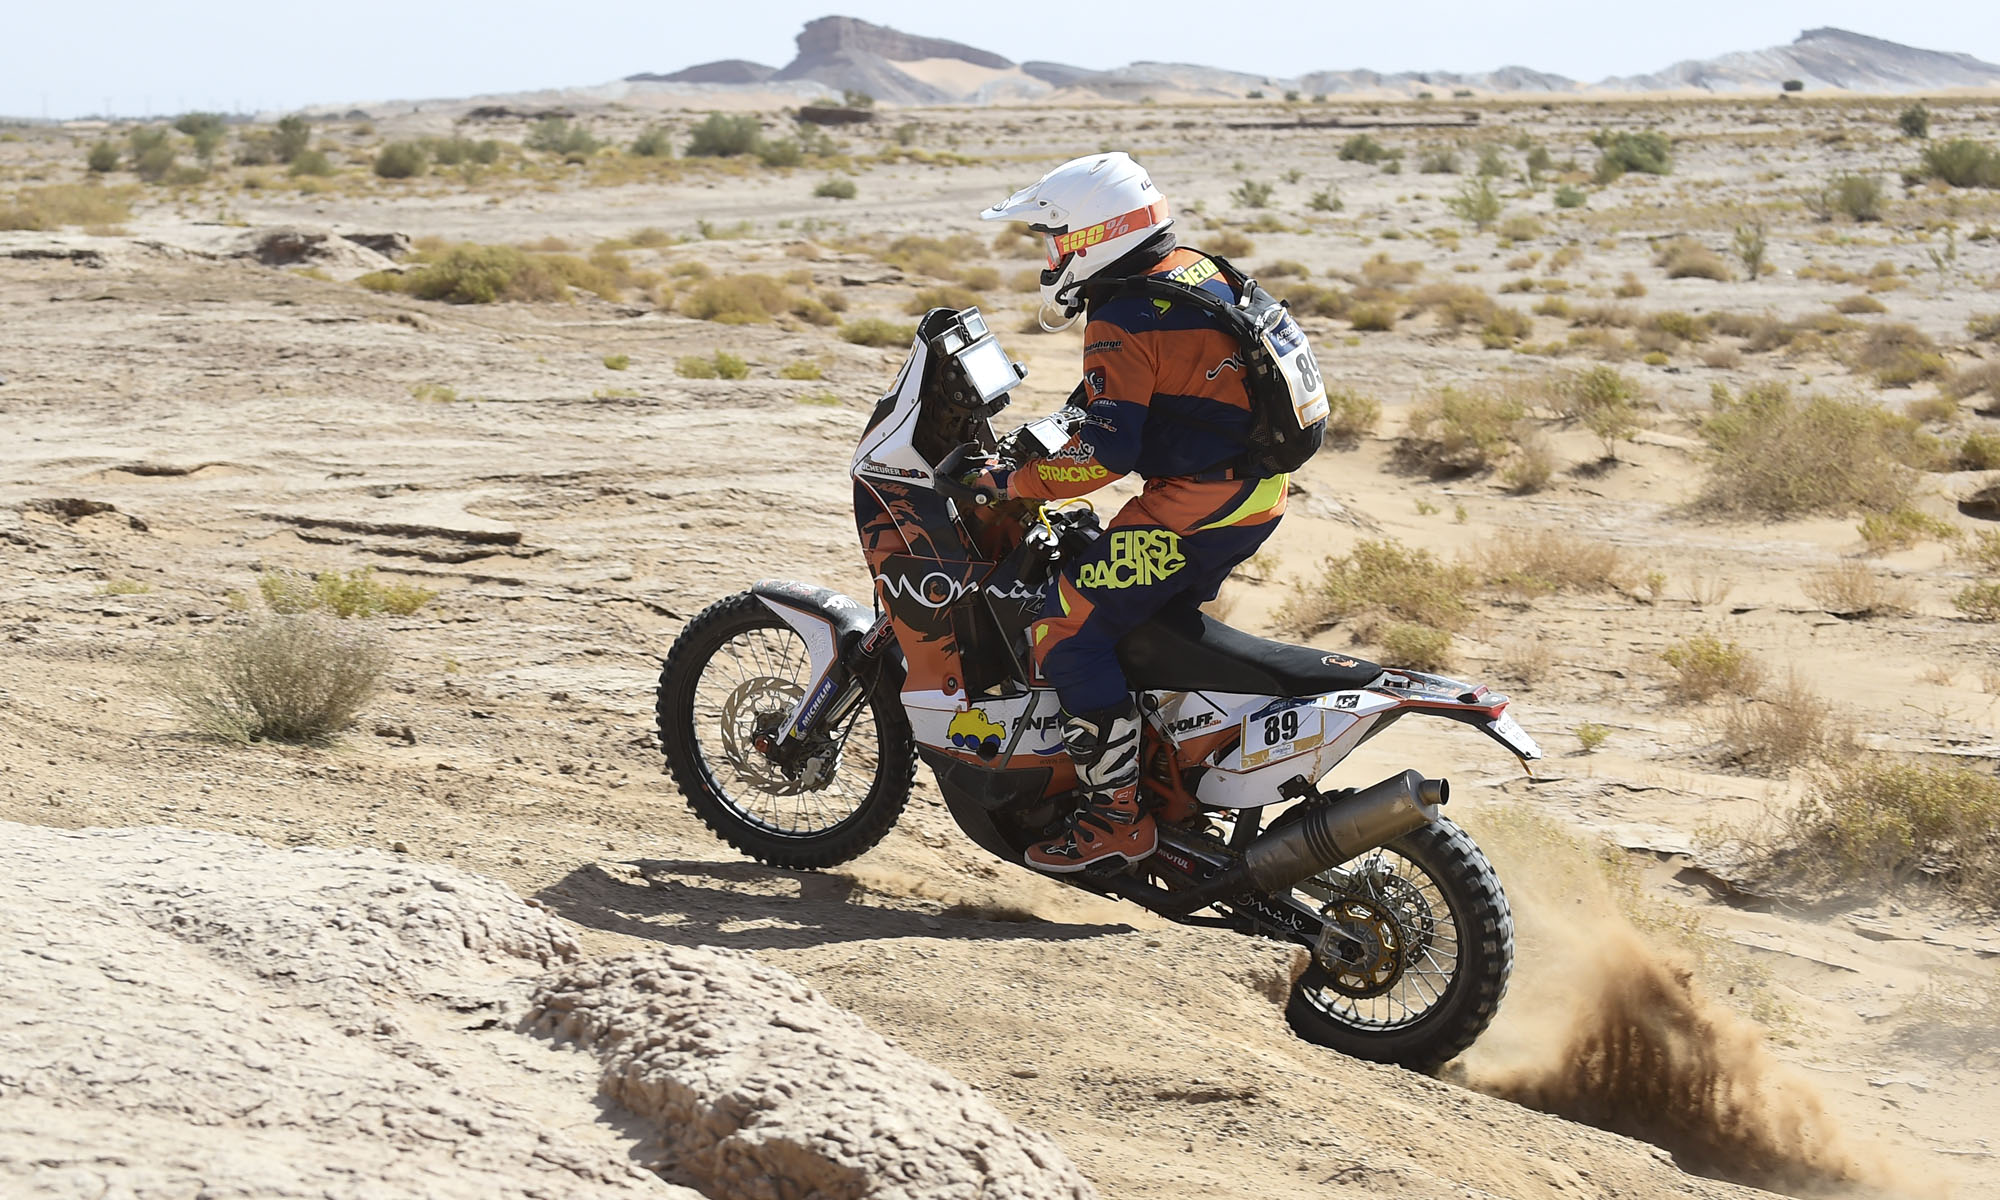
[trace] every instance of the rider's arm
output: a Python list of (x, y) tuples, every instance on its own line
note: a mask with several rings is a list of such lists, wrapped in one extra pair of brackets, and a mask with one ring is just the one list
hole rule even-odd
[(1007, 496), (1022, 499), (1063, 499), (1084, 495), (1133, 470), (1139, 454), (1141, 437), (1156, 376), (1151, 347), (1110, 320), (1094, 319), (1087, 325), (1083, 391), (1087, 416), (1067, 445), (1053, 456), (1022, 463), (1008, 478)]

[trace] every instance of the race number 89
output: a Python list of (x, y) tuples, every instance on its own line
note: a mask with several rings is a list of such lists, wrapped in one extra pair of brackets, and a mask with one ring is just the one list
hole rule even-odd
[(1295, 709), (1267, 718), (1264, 723), (1264, 743), (1268, 745), (1290, 742), (1297, 737), (1299, 730), (1299, 712)]

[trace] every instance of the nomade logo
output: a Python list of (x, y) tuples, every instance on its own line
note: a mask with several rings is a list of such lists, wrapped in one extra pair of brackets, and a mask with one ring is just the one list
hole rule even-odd
[(953, 716), (947, 730), (948, 740), (952, 746), (989, 758), (998, 754), (1005, 729), (991, 720), (982, 709), (971, 709)]

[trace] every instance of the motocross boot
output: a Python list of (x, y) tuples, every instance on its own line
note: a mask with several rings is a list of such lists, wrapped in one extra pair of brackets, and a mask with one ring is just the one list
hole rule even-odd
[(1076, 770), (1079, 785), (1088, 801), (1071, 819), (1063, 836), (1030, 847), (1024, 856), (1029, 866), (1051, 873), (1071, 873), (1117, 857), (1133, 863), (1152, 855), (1158, 844), (1154, 817), (1141, 809), (1138, 796), (1139, 758), (1141, 732), (1137, 710), (1129, 701), (1122, 707), (1079, 716), (1065, 715), (1062, 737)]

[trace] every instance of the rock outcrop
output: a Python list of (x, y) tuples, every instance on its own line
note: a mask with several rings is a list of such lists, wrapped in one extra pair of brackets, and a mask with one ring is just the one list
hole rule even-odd
[[(168, 828), (68, 831), (0, 823), (0, 1142), (0, 1196), (261, 1199), (415, 1196), (488, 1200), (741, 1197), (1085, 1197), (1090, 1189), (1049, 1139), (1017, 1129), (968, 1087), (900, 1051), (787, 975), (741, 956), (679, 950), (603, 964), (585, 964), (563, 922), (491, 879), (369, 851), (276, 848), (246, 838)], [(537, 1021), (587, 1040), (606, 1063), (516, 1031)], [(671, 1161), (673, 1184), (642, 1167), (664, 1144)], [(641, 1120), (600, 1107), (599, 1088)]]

